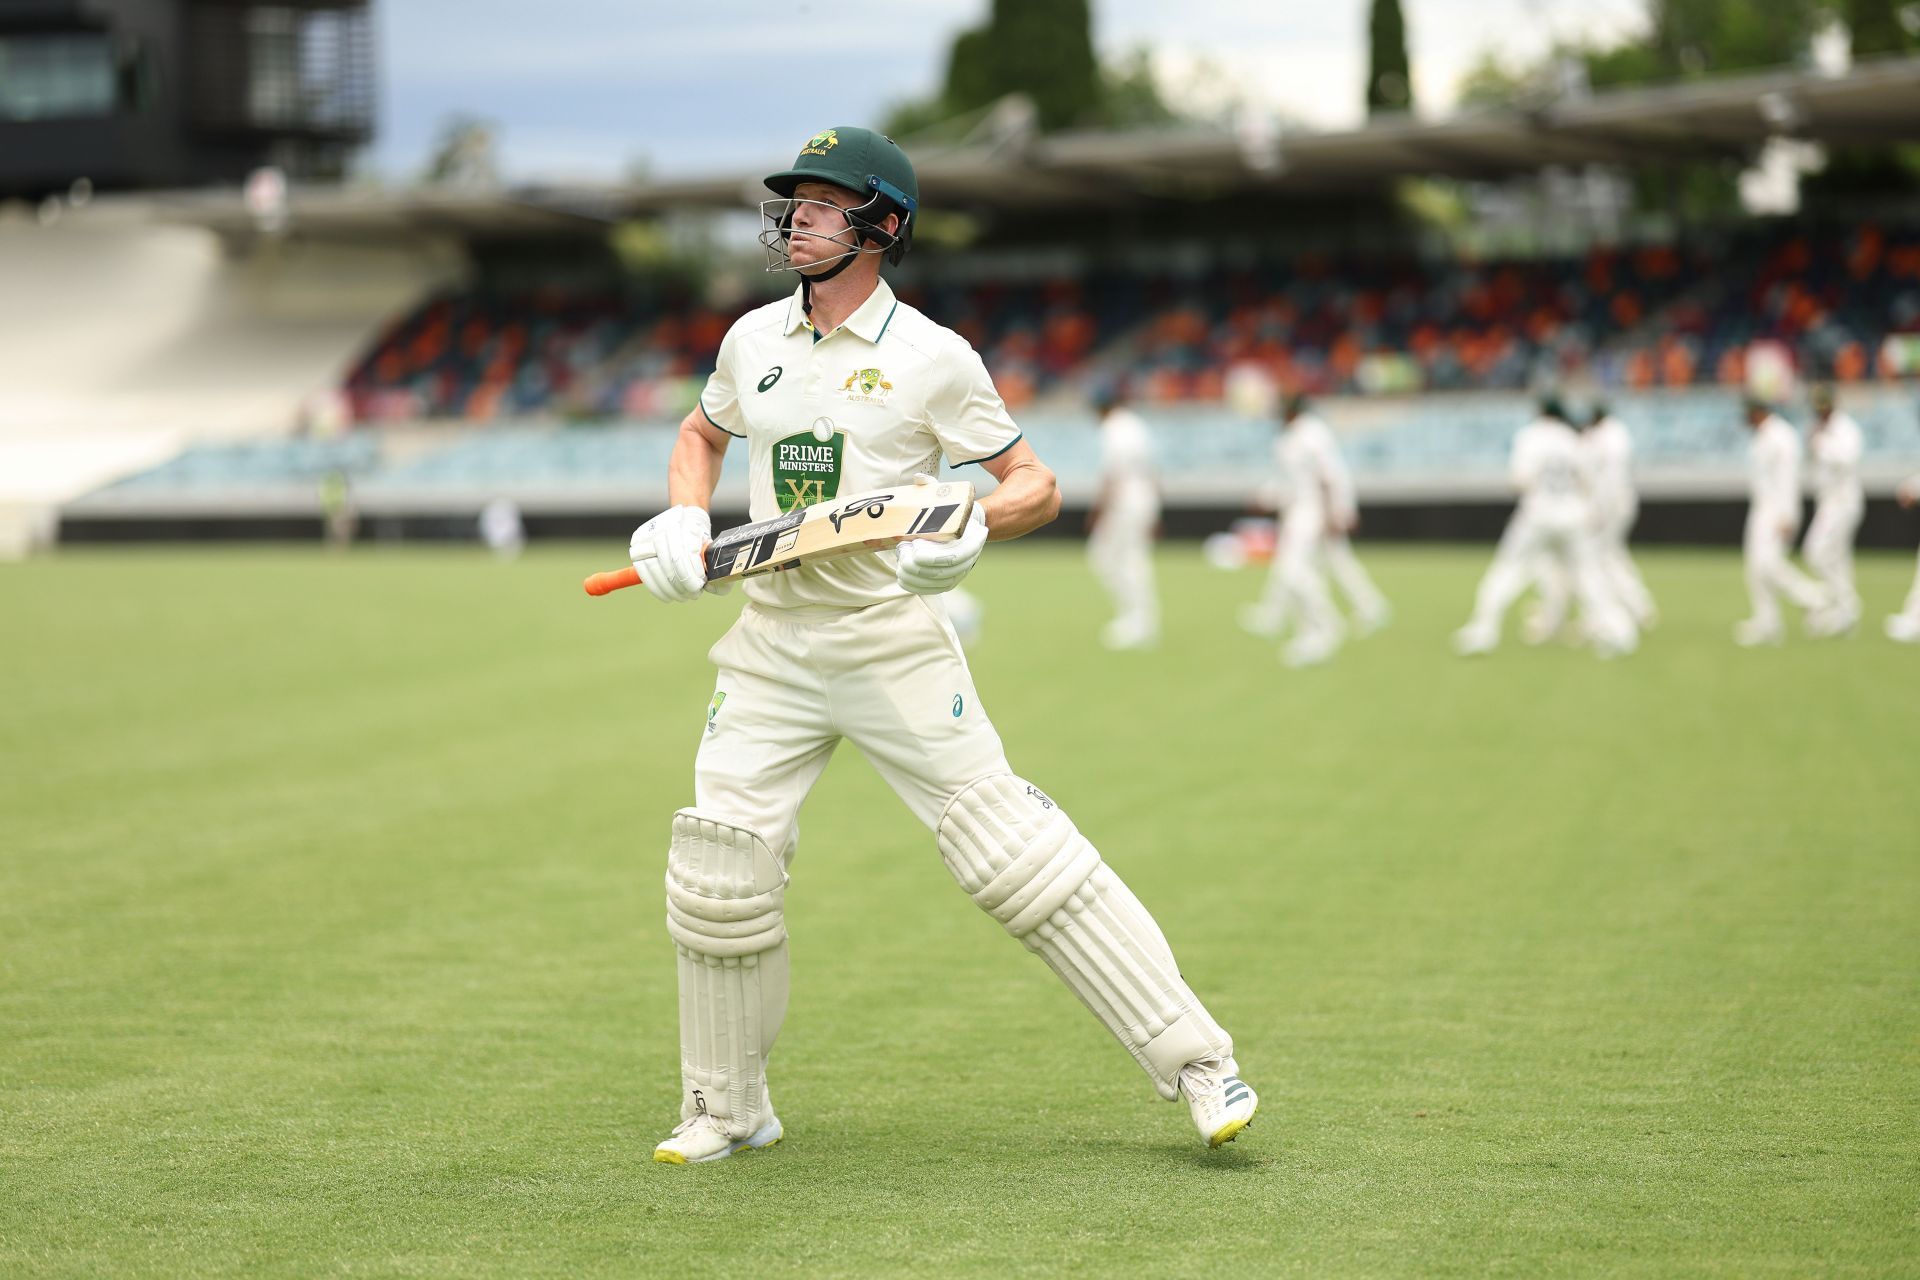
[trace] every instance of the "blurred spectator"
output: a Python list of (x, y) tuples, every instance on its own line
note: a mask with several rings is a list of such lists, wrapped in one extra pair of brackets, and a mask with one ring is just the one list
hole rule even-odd
[[(1783, 222), (1632, 249), (1601, 246), (1577, 256), (1501, 261), (1300, 257), (1289, 263), (1180, 275), (1106, 271), (1027, 282), (905, 285), (902, 299), (944, 317), (979, 350), (1012, 407), (1081, 383), (1095, 370), (1123, 367), (1147, 403), (1248, 397), (1259, 382), (1311, 393), (1471, 389), (1513, 390), (1580, 375), (1602, 386), (1652, 387), (1744, 382), (1755, 343), (1777, 345), (1803, 376), (1851, 380), (1899, 367), (1888, 339), (1920, 332), (1920, 228), (1892, 229), (1869, 224), (1819, 229)], [(354, 419), (677, 416), (690, 408), (733, 315), (670, 296), (513, 293), (438, 297), (397, 321), (363, 358), (345, 384)]]

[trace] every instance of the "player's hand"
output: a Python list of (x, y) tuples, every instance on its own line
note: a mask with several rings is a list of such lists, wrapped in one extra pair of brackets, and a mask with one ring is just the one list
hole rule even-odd
[(1920, 484), (1912, 480), (1908, 480), (1900, 483), (1896, 490), (1896, 499), (1901, 508), (1911, 508), (1920, 502)]
[(670, 508), (638, 527), (630, 542), (630, 558), (649, 591), (659, 600), (670, 603), (686, 603), (698, 598), (706, 584), (703, 554), (711, 538), (711, 515), (702, 508), (683, 505)]
[(943, 593), (957, 587), (977, 562), (987, 541), (987, 525), (983, 507), (977, 501), (961, 534), (953, 541), (942, 543), (925, 540), (902, 541), (898, 549), (897, 581), (906, 591), (922, 595)]

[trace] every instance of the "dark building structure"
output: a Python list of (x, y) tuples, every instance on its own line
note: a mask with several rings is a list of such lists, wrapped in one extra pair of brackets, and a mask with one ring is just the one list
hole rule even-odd
[(338, 178), (354, 150), (371, 138), (376, 95), (370, 0), (0, 0), (0, 197), (35, 197), (67, 191), (81, 179), (100, 190), (163, 188), (237, 182), (258, 166), (276, 165), (296, 180)]

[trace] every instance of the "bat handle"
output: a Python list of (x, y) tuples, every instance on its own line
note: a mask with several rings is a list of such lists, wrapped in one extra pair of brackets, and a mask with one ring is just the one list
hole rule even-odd
[(593, 574), (586, 578), (584, 585), (587, 594), (595, 596), (602, 596), (616, 590), (639, 585), (642, 580), (637, 570), (632, 565), (621, 569)]

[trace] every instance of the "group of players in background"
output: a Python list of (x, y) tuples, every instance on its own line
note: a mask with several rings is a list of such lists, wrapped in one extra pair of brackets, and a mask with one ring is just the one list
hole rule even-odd
[[(1522, 626), (1522, 639), (1534, 645), (1562, 637), (1607, 658), (1631, 654), (1658, 619), (1657, 607), (1628, 550), (1638, 511), (1631, 433), (1603, 402), (1576, 418), (1559, 396), (1548, 395), (1513, 441), (1509, 475), (1520, 497), (1476, 594), (1470, 620), (1453, 635), (1454, 650), (1465, 657), (1488, 654), (1498, 646), (1506, 613), (1531, 590), (1537, 598)], [(1853, 545), (1864, 510), (1861, 430), (1825, 386), (1812, 393), (1813, 416), (1806, 443), (1774, 406), (1756, 397), (1746, 400), (1750, 495), (1743, 547), (1751, 615), (1734, 626), (1734, 642), (1747, 648), (1779, 644), (1787, 637), (1780, 597), (1801, 610), (1807, 635), (1844, 636), (1858, 628), (1864, 607), (1853, 577)], [(1388, 623), (1392, 610), (1351, 550), (1359, 515), (1354, 486), (1333, 432), (1299, 394), (1281, 399), (1275, 457), (1277, 479), (1265, 496), (1281, 512), (1266, 589), (1240, 616), (1245, 630), (1282, 643), (1282, 661), (1297, 668), (1331, 660), (1349, 634), (1363, 637)], [(1116, 386), (1107, 386), (1093, 395), (1101, 426), (1101, 478), (1089, 545), (1090, 560), (1117, 611), (1101, 638), (1112, 649), (1148, 649), (1158, 642), (1160, 622), (1150, 549), (1161, 516), (1149, 430)], [(1920, 644), (1920, 576), (1901, 611), (1885, 619), (1885, 634), (1898, 642)], [(1811, 577), (1790, 558), (1802, 515), (1802, 454), (1808, 459), (1815, 510), (1802, 547)], [(1902, 506), (1920, 504), (1920, 474), (1898, 488)], [(1336, 587), (1346, 604), (1345, 614), (1333, 601)]]

